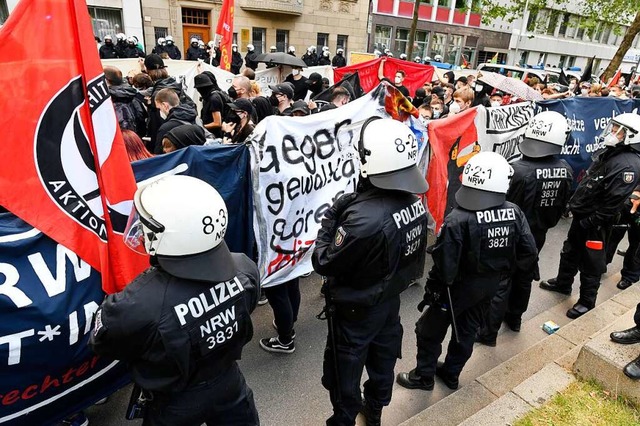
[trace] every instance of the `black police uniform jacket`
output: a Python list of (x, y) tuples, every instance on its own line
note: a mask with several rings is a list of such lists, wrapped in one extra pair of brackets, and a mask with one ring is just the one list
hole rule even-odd
[(574, 216), (579, 218), (582, 227), (589, 228), (610, 224), (614, 222), (624, 203), (640, 181), (640, 154), (628, 146), (606, 148), (595, 155), (593, 161), (569, 202), (569, 207)]
[(180, 391), (215, 377), (229, 368), (235, 360), (240, 359), (243, 346), (252, 339), (253, 331), (250, 314), (257, 302), (257, 285), (259, 277), (256, 265), (243, 254), (231, 253), (238, 271), (236, 277), (226, 282), (210, 282), (181, 279), (167, 273), (158, 267), (151, 267), (140, 275), (122, 291), (108, 296), (96, 313), (90, 344), (93, 350), (99, 355), (128, 362), (135, 383), (150, 391), (169, 392)]
[(442, 226), (432, 253), (434, 265), (428, 277), (443, 285), (450, 285), (454, 311), (460, 312), (494, 296), (500, 282), (511, 277), (514, 272), (526, 273), (537, 259), (537, 248), (525, 216), (517, 205), (505, 201), (502, 205), (481, 211), (469, 211), (457, 206), (447, 215)]
[(331, 278), (330, 297), (334, 303), (370, 306), (383, 302), (399, 294), (406, 289), (411, 280), (420, 275), (424, 266), (427, 225), (426, 212), (421, 200), (415, 195), (399, 191), (391, 191), (374, 188), (361, 193), (347, 206), (338, 219), (337, 228), (332, 230), (323, 227), (319, 232), (312, 260), (315, 271)]
[(505, 199), (519, 206), (525, 215), (531, 229), (545, 231), (555, 226), (564, 212), (571, 193), (571, 187), (573, 179), (573, 171), (571, 167), (566, 161), (552, 156), (540, 158), (531, 158), (525, 157), (511, 164), (514, 170), (507, 195)]

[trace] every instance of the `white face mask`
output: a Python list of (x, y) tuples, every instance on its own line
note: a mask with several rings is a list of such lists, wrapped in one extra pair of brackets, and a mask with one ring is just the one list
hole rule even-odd
[(581, 90), (581, 94), (586, 96), (587, 95), (589, 94), (589, 89), (584, 88), (582, 89)]
[(481, 84), (476, 83), (474, 88), (476, 92), (481, 92), (483, 89), (483, 85)]
[(441, 113), (441, 111), (439, 110), (433, 110), (433, 118), (436, 119), (440, 117)]
[(497, 107), (501, 106), (501, 102), (499, 101), (491, 101), (491, 107)]
[(401, 84), (402, 82), (402, 78), (400, 77), (395, 77), (394, 82), (397, 84)]
[(292, 71), (292, 75), (295, 76), (299, 75), (300, 73), (301, 72), (297, 69), (293, 69)]
[(159, 111), (160, 117), (164, 120), (168, 119), (167, 118), (167, 113), (166, 113), (162, 110)]
[(572, 92), (575, 88), (577, 86), (573, 83), (572, 82), (569, 86), (569, 88)]
[(609, 134), (605, 136), (603, 141), (603, 145), (608, 146), (615, 146), (620, 142), (616, 135), (609, 133)]
[(454, 101), (449, 107), (449, 113), (454, 114), (460, 113), (461, 109), (458, 103)]

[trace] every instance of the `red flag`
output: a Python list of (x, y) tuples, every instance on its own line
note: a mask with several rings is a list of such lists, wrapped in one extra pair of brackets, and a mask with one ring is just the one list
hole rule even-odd
[[(0, 148), (0, 204), (56, 241), (73, 251), (101, 273), (104, 291), (110, 293), (121, 289), (148, 265), (148, 259), (135, 253), (124, 245), (122, 236), (131, 207), (136, 186), (98, 56), (87, 6), (84, 0), (24, 0), (19, 3), (0, 31), (0, 83), (4, 91), (0, 106), (5, 113), (0, 116), (0, 126), (7, 137)], [(62, 41), (50, 44), (47, 49), (37, 50), (30, 48), (27, 40), (45, 40), (56, 34), (66, 34)]]
[(613, 86), (618, 84), (619, 81), (622, 74), (621, 69), (618, 69), (607, 86), (609, 88)]
[(223, 0), (223, 2), (217, 25), (216, 34), (221, 38), (220, 47), (221, 54), (220, 63), (220, 68), (229, 71), (231, 66), (231, 50), (233, 35), (234, 5), (234, 0)]
[(470, 68), (470, 64), (469, 63), (465, 57), (466, 56), (462, 55), (462, 62), (463, 60), (462, 68)]

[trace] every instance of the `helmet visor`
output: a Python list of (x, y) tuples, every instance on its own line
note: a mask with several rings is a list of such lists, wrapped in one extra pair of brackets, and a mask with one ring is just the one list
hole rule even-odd
[(154, 254), (159, 244), (164, 232), (164, 227), (152, 218), (144, 218), (134, 206), (131, 212), (123, 236), (125, 244), (134, 251), (140, 254)]
[(627, 129), (619, 124), (611, 120), (601, 134), (600, 138), (605, 146), (614, 146), (624, 141), (626, 137), (626, 133)]

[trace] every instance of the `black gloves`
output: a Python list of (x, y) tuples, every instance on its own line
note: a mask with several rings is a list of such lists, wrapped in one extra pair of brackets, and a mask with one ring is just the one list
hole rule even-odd
[(420, 312), (422, 312), (425, 306), (429, 306), (438, 303), (442, 297), (442, 295), (446, 290), (444, 284), (438, 280), (429, 277), (426, 282), (425, 287), (425, 293), (423, 299), (417, 307)]
[(344, 194), (334, 202), (333, 206), (328, 209), (325, 213), (324, 217), (322, 221), (322, 226), (335, 232), (336, 225), (339, 218), (341, 214), (352, 201), (357, 197), (357, 193), (351, 193), (349, 194)]

